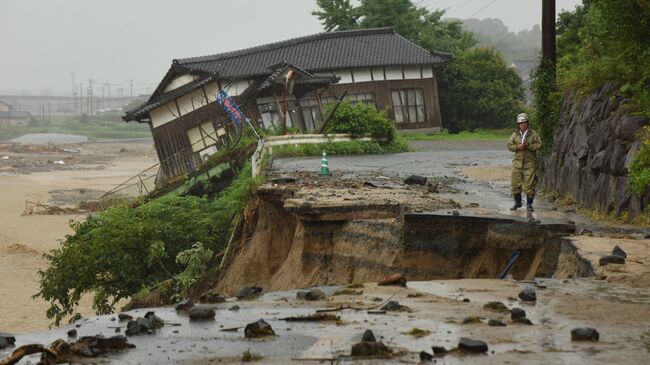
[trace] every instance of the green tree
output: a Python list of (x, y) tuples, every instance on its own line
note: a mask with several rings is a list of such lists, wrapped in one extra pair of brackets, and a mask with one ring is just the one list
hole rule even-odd
[(350, 0), (316, 0), (320, 10), (312, 12), (312, 14), (320, 19), (326, 31), (343, 30), (353, 29), (358, 27), (355, 8), (350, 4)]
[(446, 126), (450, 131), (455, 132), (462, 130), (481, 128), (501, 128), (511, 126), (517, 114), (522, 110), (524, 95), (521, 79), (514, 69), (508, 67), (502, 55), (492, 48), (476, 48), (461, 53), (458, 58), (444, 69), (443, 75), (440, 79), (440, 88), (447, 92), (440, 92), (440, 103), (447, 107), (441, 109), (441, 114)]

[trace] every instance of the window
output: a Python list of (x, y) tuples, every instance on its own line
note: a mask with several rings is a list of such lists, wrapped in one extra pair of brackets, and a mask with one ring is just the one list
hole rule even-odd
[(197, 152), (205, 149), (217, 143), (218, 138), (226, 134), (225, 130), (222, 127), (215, 131), (214, 126), (211, 122), (206, 122), (196, 127), (189, 129), (187, 133), (191, 147), (192, 147), (192, 151)]
[[(281, 113), (278, 110), (278, 104), (273, 97), (266, 97), (264, 98), (258, 98), (257, 103), (258, 109), (261, 116), (261, 123), (265, 129), (280, 127), (282, 121)], [(299, 110), (294, 96), (290, 94), (287, 98), (287, 111), (288, 115), (287, 122), (287, 127), (294, 127), (299, 128), (300, 124), (298, 112)], [(282, 105), (283, 101), (278, 100)]]
[[(305, 121), (306, 132), (311, 132), (317, 129), (321, 124), (325, 115), (321, 115), (320, 109), (316, 98), (304, 98), (300, 100), (300, 108), (302, 111), (303, 117), (304, 123)], [(327, 105), (336, 103), (337, 99), (335, 96), (325, 96), (321, 98), (321, 102), (323, 109), (326, 115), (328, 109)]]
[(396, 123), (422, 123), (426, 121), (422, 89), (398, 89), (391, 92), (393, 109), (395, 116)]
[(375, 100), (374, 93), (359, 93), (355, 94), (350, 94), (346, 95), (346, 99), (350, 100), (353, 103), (363, 102), (368, 104), (375, 105), (376, 105)]

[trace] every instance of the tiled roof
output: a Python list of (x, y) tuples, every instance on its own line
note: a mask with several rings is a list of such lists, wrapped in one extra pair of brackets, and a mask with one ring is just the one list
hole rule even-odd
[(296, 65), (309, 72), (339, 69), (378, 66), (419, 65), (438, 64), (447, 62), (453, 58), (451, 54), (435, 52), (431, 53), (403, 37), (390, 28), (375, 28), (370, 29), (329, 32), (322, 33), (235, 51), (208, 56), (196, 57), (174, 60), (173, 64), (187, 70), (208, 72), (221, 78), (234, 78), (251, 77), (269, 74), (268, 65), (283, 61)]

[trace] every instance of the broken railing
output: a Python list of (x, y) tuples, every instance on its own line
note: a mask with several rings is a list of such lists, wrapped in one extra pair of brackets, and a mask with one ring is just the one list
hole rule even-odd
[(259, 176), (261, 169), (261, 164), (266, 154), (272, 155), (274, 146), (309, 144), (319, 144), (331, 142), (356, 141), (372, 141), (372, 138), (368, 137), (354, 138), (349, 134), (296, 134), (298, 135), (274, 136), (266, 137), (259, 141), (258, 146), (251, 158), (252, 166), (252, 173), (253, 177)]

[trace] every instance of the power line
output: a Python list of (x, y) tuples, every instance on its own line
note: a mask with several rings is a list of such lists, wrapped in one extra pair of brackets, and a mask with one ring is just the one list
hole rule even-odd
[(477, 11), (468, 17), (469, 18), (471, 18), (482, 11), (490, 6), (496, 2), (496, 0), (494, 0), (488, 4)]

